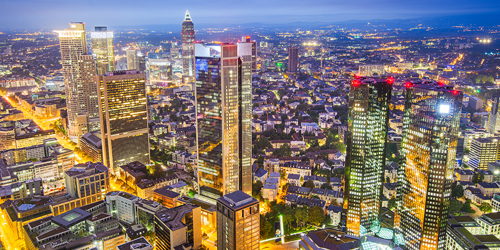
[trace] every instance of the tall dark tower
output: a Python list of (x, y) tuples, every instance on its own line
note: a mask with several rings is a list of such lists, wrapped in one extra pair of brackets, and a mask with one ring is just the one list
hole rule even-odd
[(404, 158), (404, 163), (398, 174), (398, 184), (396, 207), (394, 222), (396, 244), (405, 245), (405, 249), (411, 250), (434, 249), (446, 249), (446, 232), (451, 194), (451, 185), (453, 181), (453, 176), (460, 121), (463, 93), (448, 86), (437, 83), (414, 83), (408, 82), (406, 86), (405, 99), (405, 109), (403, 119), (403, 137), (401, 145), (401, 151)]
[(387, 135), (390, 109), (392, 85), (394, 79), (367, 78), (353, 80), (350, 85), (349, 96), (349, 112), (347, 140), (346, 174), (345, 191), (347, 214), (347, 221), (346, 225), (348, 233), (357, 236), (372, 235), (378, 232), (378, 218), (380, 213), (382, 198), (382, 191), (386, 152), (387, 148)]
[(194, 46), (195, 36), (194, 25), (188, 11), (186, 11), (185, 18), (182, 24), (182, 30), (181, 34), (182, 48), (183, 71), (183, 75), (188, 77), (192, 80), (194, 80), (195, 72), (195, 65)]

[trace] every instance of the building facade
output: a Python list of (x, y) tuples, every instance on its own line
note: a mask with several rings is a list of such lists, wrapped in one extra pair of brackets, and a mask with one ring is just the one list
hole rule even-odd
[(217, 249), (236, 250), (240, 250), (259, 249), (260, 227), (260, 222), (259, 203), (256, 199), (245, 193), (239, 190), (221, 197), (217, 201)]
[(96, 59), (97, 74), (102, 75), (106, 73), (106, 72), (115, 71), (114, 55), (113, 32), (111, 31), (107, 31), (107, 27), (95, 27), (95, 31), (90, 33), (91, 37), (92, 45), (92, 52)]
[(149, 164), (149, 135), (147, 109), (147, 101), (145, 83), (145, 75), (143, 72), (131, 70), (133, 71), (122, 71), (108, 72), (104, 75), (98, 76), (98, 80), (100, 91), (98, 92), (101, 124), (102, 151), (103, 163), (116, 173), (117, 168), (130, 162), (138, 161), (144, 164)]
[(288, 72), (294, 73), (298, 71), (298, 64), (299, 52), (297, 47), (289, 47), (288, 50)]
[(192, 20), (188, 11), (186, 11), (185, 17), (182, 26), (181, 36), (182, 48), (183, 75), (188, 77), (194, 81), (196, 68), (195, 67), (195, 52), (194, 48), (195, 34), (194, 25)]
[(251, 131), (252, 100), (251, 85), (251, 48), (240, 48), (234, 44), (196, 44), (196, 95), (198, 166), (198, 181), (200, 188), (199, 193), (214, 200), (226, 194), (242, 190), (250, 195), (252, 182), (251, 153), (252, 136)]
[(349, 93), (349, 116), (348, 121), (346, 169), (345, 193), (346, 197), (347, 219), (346, 225), (349, 233), (356, 236), (361, 236), (371, 233), (370, 229), (373, 223), (377, 221), (380, 213), (382, 198), (382, 189), (384, 181), (385, 158), (387, 147), (387, 135), (390, 109), (392, 84), (389, 79), (357, 79), (352, 81)]
[(183, 249), (182, 246), (189, 246), (193, 249), (198, 249), (201, 245), (201, 239), (202, 235), (201, 228), (201, 208), (198, 206), (190, 204), (187, 204), (165, 210), (163, 210), (155, 214), (154, 219), (155, 235), (156, 233), (155, 249), (162, 250), (166, 250)]
[[(70, 23), (70, 29), (60, 31), (56, 31), (59, 35), (61, 55), (61, 60), (66, 91), (66, 100), (68, 119), (68, 135), (73, 142), (78, 143), (79, 138), (84, 134), (90, 130), (97, 130), (99, 125), (97, 118), (99, 113), (98, 110), (97, 87), (95, 83), (96, 70), (94, 57), (88, 54), (85, 27), (85, 23)], [(83, 116), (91, 120), (92, 124), (88, 122), (82, 122), (82, 118), (77, 120), (78, 116)]]
[(394, 224), (397, 238), (399, 234), (404, 236), (404, 243), (407, 249), (441, 249), (445, 248), (447, 220), (451, 195), (451, 185), (453, 181), (453, 175), (463, 94), (451, 87), (437, 83), (415, 83), (407, 82), (406, 86), (403, 128), (402, 154), (405, 158), (404, 164), (400, 169), (398, 180), (399, 185), (397, 197), (397, 206)]

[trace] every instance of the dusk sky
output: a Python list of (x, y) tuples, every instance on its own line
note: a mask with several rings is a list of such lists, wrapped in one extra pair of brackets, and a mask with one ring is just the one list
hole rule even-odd
[(88, 26), (97, 25), (117, 26), (126, 25), (170, 24), (177, 24), (182, 22), (185, 10), (189, 10), (195, 23), (218, 24), (224, 23), (231, 24), (239, 24), (257, 22), (273, 24), (300, 21), (311, 22), (315, 21), (328, 22), (351, 20), (392, 19), (474, 14), (497, 15), (500, 11), (500, 0), (456, 0), (452, 1), (438, 0), (283, 0), (276, 1), (262, 0), (243, 1), (237, 0), (185, 0), (181, 1), (163, 0), (79, 0), (0, 0), (0, 29), (17, 28), (46, 28), (51, 29), (66, 28), (70, 21), (84, 21)]

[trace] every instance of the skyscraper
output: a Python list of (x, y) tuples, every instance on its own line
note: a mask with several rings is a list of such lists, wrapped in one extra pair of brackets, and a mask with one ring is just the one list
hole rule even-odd
[(113, 32), (111, 31), (107, 31), (107, 27), (95, 27), (95, 31), (91, 33), (92, 48), (92, 52), (96, 59), (97, 71), (97, 75), (102, 75), (106, 72), (115, 71), (114, 55)]
[(251, 107), (251, 70), (252, 64), (251, 55), (251, 47), (239, 47), (235, 44), (213, 44), (207, 45), (196, 43), (196, 101), (197, 123), (198, 171), (198, 181), (200, 188), (199, 193), (214, 200), (226, 194), (241, 190), (250, 195), (252, 186), (251, 151), (252, 138), (251, 131)]
[(488, 133), (494, 134), (500, 131), (500, 116), (499, 112), (500, 100), (500, 95), (497, 95), (493, 97), (493, 102), (489, 118), (488, 125)]
[(134, 161), (138, 161), (144, 164), (149, 164), (149, 145), (147, 113), (147, 101), (145, 83), (145, 73), (133, 70), (131, 71), (120, 71), (108, 72), (98, 77), (99, 90), (98, 95), (100, 100), (99, 105), (101, 122), (102, 150), (104, 164), (117, 174), (116, 169), (120, 166)]
[(399, 185), (397, 197), (397, 209), (395, 216), (396, 243), (405, 245), (409, 249), (445, 249), (446, 230), (451, 194), (451, 185), (453, 181), (453, 176), (463, 94), (449, 86), (433, 83), (416, 83), (406, 82), (405, 105), (403, 124), (402, 154), (405, 158), (404, 164), (400, 169), (398, 179)]
[(288, 50), (288, 72), (293, 73), (297, 72), (298, 66), (298, 48), (296, 47), (289, 47)]
[(139, 62), (136, 49), (128, 49), (127, 51), (126, 49), (127, 66), (127, 70), (139, 70)]
[(193, 80), (195, 76), (195, 53), (194, 48), (195, 34), (194, 25), (188, 11), (186, 11), (185, 17), (182, 26), (181, 38), (182, 46), (183, 73), (184, 75), (189, 77)]
[(393, 79), (362, 78), (353, 80), (350, 85), (349, 97), (348, 130), (346, 142), (347, 146), (345, 191), (347, 212), (347, 229), (349, 234), (360, 236), (377, 233), (377, 224), (381, 206), (383, 181), (387, 146), (387, 136), (391, 97)]
[(256, 72), (257, 68), (257, 42), (250, 39), (250, 36), (243, 36), (241, 42), (238, 43), (239, 48), (243, 46), (251, 46), (252, 54), (252, 72)]
[(259, 249), (260, 227), (260, 212), (258, 200), (239, 190), (217, 199), (217, 249), (234, 250), (252, 250)]
[[(69, 128), (68, 133), (71, 140), (78, 143), (80, 137), (87, 132), (95, 130), (100, 126), (97, 120), (98, 111), (97, 100), (97, 89), (95, 86), (95, 79), (96, 71), (94, 57), (88, 55), (85, 28), (85, 23), (70, 23), (70, 30), (54, 31), (59, 34), (61, 56), (61, 60), (66, 90), (66, 98)], [(88, 119), (81, 119), (85, 117)]]

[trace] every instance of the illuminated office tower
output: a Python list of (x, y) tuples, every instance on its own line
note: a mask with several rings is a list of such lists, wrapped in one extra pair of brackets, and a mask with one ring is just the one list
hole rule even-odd
[(499, 112), (500, 100), (500, 95), (497, 95), (493, 97), (493, 102), (489, 118), (488, 125), (488, 133), (493, 134), (498, 133), (500, 130), (500, 116)]
[(182, 50), (183, 72), (184, 76), (189, 76), (192, 80), (195, 76), (195, 53), (194, 48), (195, 34), (194, 25), (188, 11), (186, 11), (185, 17), (182, 26), (181, 38), (182, 46)]
[(102, 75), (106, 72), (115, 71), (114, 55), (113, 32), (111, 31), (107, 31), (107, 27), (95, 27), (95, 31), (91, 33), (92, 48), (92, 52), (96, 59), (97, 71), (97, 75)]
[(138, 71), (132, 70), (130, 71), (120, 71), (108, 72), (103, 75), (98, 76), (99, 92), (99, 106), (101, 113), (101, 124), (102, 152), (104, 164), (117, 174), (116, 168), (131, 162), (138, 161), (144, 164), (149, 164), (149, 146), (147, 112), (147, 101), (145, 83), (145, 73)]
[(435, 83), (421, 83), (415, 84), (406, 82), (405, 105), (403, 124), (402, 155), (405, 159), (398, 175), (399, 186), (398, 190), (394, 225), (396, 232), (396, 243), (403, 245), (408, 249), (445, 249), (447, 220), (449, 209), (458, 136), (463, 93), (448, 86)]
[(239, 190), (217, 199), (217, 249), (232, 250), (258, 250), (260, 245), (260, 218), (259, 201), (247, 194)]
[(126, 50), (127, 65), (127, 69), (130, 70), (139, 70), (139, 66), (138, 68), (139, 63), (137, 53), (138, 53), (136, 49), (128, 49), (130, 50)]
[(68, 133), (71, 140), (78, 143), (80, 137), (88, 131), (92, 131), (99, 127), (98, 118), (97, 93), (97, 89), (95, 85), (95, 79), (96, 73), (94, 56), (88, 55), (85, 28), (85, 23), (70, 23), (70, 30), (54, 31), (59, 34), (61, 56), (61, 60), (66, 91), (66, 98), (68, 118)]
[(238, 43), (239, 48), (243, 46), (251, 46), (252, 54), (252, 72), (256, 72), (257, 68), (257, 45), (256, 41), (252, 41), (250, 38), (250, 36), (243, 36), (241, 42)]
[(345, 191), (347, 214), (347, 229), (349, 234), (358, 236), (371, 235), (378, 232), (379, 216), (381, 207), (384, 178), (385, 159), (387, 147), (387, 136), (391, 97), (393, 78), (383, 79), (370, 78), (368, 79), (356, 79), (351, 82), (349, 94), (349, 113), (346, 144), (347, 146)]
[(251, 69), (252, 65), (251, 54), (251, 47), (245, 46), (238, 48), (237, 44), (202, 44), (196, 43), (196, 90), (198, 169), (199, 194), (214, 200), (224, 195), (239, 190), (251, 195), (252, 176), (251, 159), (251, 147), (252, 143), (251, 126), (252, 105), (251, 100)]

